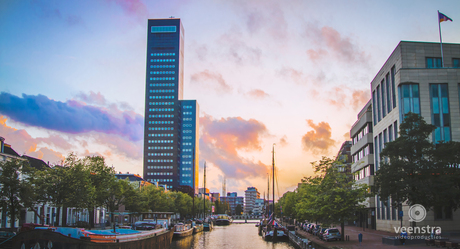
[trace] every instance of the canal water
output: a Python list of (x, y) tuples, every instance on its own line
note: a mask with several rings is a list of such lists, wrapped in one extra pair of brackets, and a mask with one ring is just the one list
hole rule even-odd
[(262, 236), (258, 236), (258, 229), (255, 225), (255, 223), (234, 223), (228, 226), (214, 226), (213, 230), (209, 232), (203, 232), (184, 238), (172, 241), (170, 249), (209, 249), (220, 248), (257, 249), (261, 248), (280, 249), (291, 249), (296, 248), (288, 242), (275, 242), (277, 243), (263, 241)]

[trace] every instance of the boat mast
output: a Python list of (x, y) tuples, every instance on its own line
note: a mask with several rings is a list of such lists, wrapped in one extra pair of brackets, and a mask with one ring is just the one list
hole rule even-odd
[(204, 214), (203, 219), (207, 218), (206, 217), (206, 198), (205, 200), (206, 194), (206, 160), (204, 163), (204, 199), (203, 197), (204, 201)]
[(267, 217), (271, 216), (270, 215), (270, 207), (269, 203), (270, 197), (270, 187), (269, 189), (270, 183), (270, 175), (271, 174), (267, 173), (268, 178), (267, 183), (268, 190), (267, 193)]
[(273, 210), (272, 208), (273, 216), (273, 221), (275, 218), (275, 213), (274, 215), (275, 209), (275, 192), (274, 187), (275, 171), (275, 153), (274, 149), (275, 143), (273, 145), (272, 163), (273, 169), (272, 167), (273, 174), (272, 179), (272, 183), (273, 199)]

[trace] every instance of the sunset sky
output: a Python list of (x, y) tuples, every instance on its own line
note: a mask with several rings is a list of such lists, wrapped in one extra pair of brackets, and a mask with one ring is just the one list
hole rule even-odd
[(443, 43), (460, 43), (460, 1), (404, 0), (377, 1), (241, 0), (174, 0), (160, 1), (122, 0), (32, 1), (2, 0), (0, 4), (0, 134), (18, 153), (40, 158), (52, 164), (58, 163), (72, 151), (80, 156), (101, 154), (116, 171), (142, 174), (143, 133), (147, 29), (147, 20), (173, 16), (182, 20), (185, 31), (184, 99), (196, 99), (200, 106), (200, 188), (203, 184), (203, 163), (207, 162), (207, 187), (213, 192), (221, 192), (223, 175), (227, 177), (227, 191), (244, 196), (244, 190), (250, 186), (257, 187), (262, 196), (267, 190), (267, 174), (271, 166), (271, 150), (275, 142), (278, 195), (295, 188), (302, 178), (312, 174), (311, 162), (319, 160), (323, 156), (335, 157), (341, 144), (349, 139), (349, 131), (361, 109), (370, 98), (370, 83), (400, 40), (439, 42), (437, 10), (454, 20), (441, 23)]

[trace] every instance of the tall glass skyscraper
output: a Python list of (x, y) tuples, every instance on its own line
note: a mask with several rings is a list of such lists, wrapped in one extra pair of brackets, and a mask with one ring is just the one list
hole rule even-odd
[(144, 145), (144, 180), (161, 185), (167, 185), (167, 189), (193, 189), (197, 191), (199, 150), (198, 145), (198, 120), (199, 108), (196, 100), (182, 100), (183, 92), (184, 38), (184, 30), (180, 19), (172, 18), (168, 19), (152, 19), (148, 20), (147, 60), (146, 81), (145, 110)]

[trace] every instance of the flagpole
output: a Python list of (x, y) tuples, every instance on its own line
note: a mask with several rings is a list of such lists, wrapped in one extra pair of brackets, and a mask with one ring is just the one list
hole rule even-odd
[(440, 40), (441, 55), (442, 57), (442, 68), (444, 68), (443, 50), (442, 45), (441, 27), (440, 24), (441, 22), (439, 16), (439, 9), (438, 12), (438, 19), (437, 17), (438, 21), (439, 32)]

